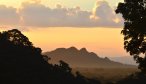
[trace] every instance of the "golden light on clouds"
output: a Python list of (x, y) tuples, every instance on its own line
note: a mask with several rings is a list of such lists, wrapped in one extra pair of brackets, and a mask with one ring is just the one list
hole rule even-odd
[(114, 22), (119, 23), (121, 20), (119, 18), (115, 18), (114, 20), (113, 18)]
[[(59, 47), (69, 47), (74, 46), (78, 48), (86, 47), (89, 51), (93, 51), (102, 56), (115, 56), (122, 55), (122, 56), (126, 55), (125, 51), (123, 49), (123, 38), (121, 34), (120, 35), (121, 28), (117, 28), (117, 27), (121, 27), (121, 22), (122, 24), (121, 18), (114, 13), (114, 7), (118, 2), (123, 0), (99, 0), (103, 2), (100, 2), (96, 0), (74, 0), (74, 2), (71, 1), (73, 0), (0, 0), (0, 5), (4, 6), (1, 6), (0, 13), (5, 13), (0, 15), (1, 23), (0, 28), (1, 32), (2, 30), (6, 30), (14, 28), (18, 28), (22, 30), (23, 30), (24, 35), (25, 33), (29, 38), (35, 45), (36, 46), (40, 47), (45, 51), (49, 51)], [(58, 5), (56, 7), (56, 4), (60, 4)], [(50, 27), (52, 28), (47, 28)], [(98, 27), (100, 28), (95, 28)]]

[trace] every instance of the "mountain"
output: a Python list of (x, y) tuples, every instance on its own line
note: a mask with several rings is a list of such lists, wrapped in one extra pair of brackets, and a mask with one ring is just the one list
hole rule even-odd
[(109, 57), (111, 60), (125, 64), (136, 65), (137, 65), (135, 61), (134, 61), (132, 56), (122, 56), (120, 57)]
[[(83, 76), (78, 72), (75, 74), (73, 74), (71, 68), (65, 62), (61, 61), (60, 62), (58, 65), (53, 65), (47, 62), (46, 59), (47, 57), (45, 56), (43, 57), (41, 48), (36, 47), (32, 45), (32, 44), (27, 37), (23, 35), (20, 31), (16, 29), (12, 29), (12, 30), (5, 31), (1, 33), (0, 31), (0, 84), (93, 84), (93, 82), (96, 84), (100, 84), (100, 81), (87, 78)], [(44, 61), (44, 57), (46, 57), (45, 59)]]
[(62, 60), (66, 62), (72, 67), (81, 67), (96, 68), (112, 68), (119, 67), (117, 68), (135, 67), (133, 66), (124, 64), (117, 62), (112, 61), (108, 58), (107, 57), (103, 58), (99, 57), (98, 55), (93, 52), (88, 52), (86, 48), (81, 48), (79, 51), (78, 49), (74, 47), (69, 47), (71, 48), (57, 48), (56, 50), (48, 52), (43, 53), (43, 54), (48, 56), (48, 57), (52, 59), (48, 62), (55, 64), (58, 64), (59, 60)]

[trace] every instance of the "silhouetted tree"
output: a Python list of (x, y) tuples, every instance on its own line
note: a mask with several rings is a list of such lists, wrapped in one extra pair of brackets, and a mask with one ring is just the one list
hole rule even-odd
[(69, 66), (68, 64), (61, 60), (60, 61), (59, 60), (60, 66), (63, 70), (64, 71), (71, 73), (71, 69), (72, 70)]
[(146, 84), (146, 75), (142, 73), (138, 73), (140, 72), (130, 75), (127, 77), (117, 82), (116, 84)]
[(15, 83), (29, 84), (38, 83), (36, 84), (45, 83), (45, 84), (50, 82), (47, 81), (49, 77), (47, 74), (49, 74), (49, 67), (50, 65), (45, 61), (44, 60), (42, 55), (41, 54), (42, 50), (39, 48), (34, 47), (33, 45), (26, 36), (23, 35), (19, 30), (15, 29), (7, 31), (5, 31), (0, 34), (0, 68), (1, 66), (0, 73), (1, 78), (0, 80), (1, 84), (7, 84), (13, 82), (11, 83), (17, 84)]
[[(123, 3), (119, 3), (119, 4), (116, 10), (116, 13), (121, 13), (123, 16), (125, 22), (124, 23), (124, 27), (122, 31), (121, 32), (124, 36), (124, 47), (126, 50), (128, 52), (133, 56), (137, 63), (139, 63), (139, 70), (140, 68), (142, 72), (146, 72), (146, 0), (124, 0), (124, 2)], [(139, 55), (143, 54), (144, 56), (142, 57)]]
[(9, 42), (13, 44), (19, 46), (17, 45), (22, 46), (32, 46), (32, 44), (27, 37), (22, 34), (19, 30), (15, 29), (7, 31), (5, 31), (0, 35), (0, 39), (2, 42), (2, 40), (6, 42)]
[[(15, 29), (7, 31), (5, 31), (1, 33), (0, 31), (0, 84), (80, 84), (79, 79), (71, 73), (71, 69), (68, 64), (62, 61), (61, 60), (59, 65), (55, 64), (55, 65), (48, 63), (48, 59), (49, 60), (51, 59), (46, 57), (48, 56), (43, 56), (42, 54), (42, 50), (39, 48), (33, 46), (33, 45), (26, 36), (23, 35), (19, 30)], [(83, 82), (83, 84), (93, 84), (92, 81), (92, 80), (87, 79), (84, 77), (83, 79), (89, 80), (88, 81), (82, 80)], [(95, 84), (99, 84), (101, 83), (97, 83)]]
[(51, 58), (45, 55), (43, 55), (44, 60), (48, 62), (50, 62), (48, 61), (52, 59)]

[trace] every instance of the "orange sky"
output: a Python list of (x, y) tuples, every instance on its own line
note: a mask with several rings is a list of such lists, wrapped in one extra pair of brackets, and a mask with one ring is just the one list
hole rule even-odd
[(34, 29), (27, 31), (24, 32), (25, 35), (29, 37), (32, 42), (33, 42), (35, 46), (41, 47), (43, 50), (44, 51), (50, 51), (56, 49), (54, 48), (64, 47), (68, 48), (69, 47), (74, 46), (78, 48), (79, 49), (83, 47), (86, 47), (89, 51), (93, 51), (97, 53), (100, 56), (125, 56), (127, 55), (124, 50), (123, 47), (123, 36), (120, 34), (121, 28), (45, 28), (47, 29), (40, 28), (42, 29), (38, 29), (34, 30)]
[[(120, 33), (122, 26), (121, 27), (122, 20), (121, 16), (116, 15), (114, 11), (116, 6), (119, 2), (124, 0), (74, 0), (74, 3), (70, 2), (73, 0), (0, 0), (0, 31), (2, 27), (5, 31), (6, 30), (13, 28), (17, 28), (24, 31), (22, 32), (32, 41), (34, 45), (40, 47), (44, 51), (50, 51), (60, 47), (65, 47), (67, 48), (73, 46), (77, 47), (79, 49), (83, 47), (85, 47), (90, 51), (96, 52), (99, 56), (126, 56), (128, 55), (123, 48), (123, 37)], [(56, 4), (60, 4), (56, 6)], [(120, 25), (120, 28), (116, 28), (119, 27)], [(52, 26), (54, 27), (49, 27)]]

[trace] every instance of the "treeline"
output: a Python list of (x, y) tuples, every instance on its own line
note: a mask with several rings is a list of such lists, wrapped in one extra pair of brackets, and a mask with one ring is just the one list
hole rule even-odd
[(42, 50), (41, 49), (34, 46), (33, 46), (32, 42), (30, 42), (28, 38), (22, 34), (19, 30), (15, 29), (7, 31), (5, 31), (0, 33), (0, 84), (100, 84), (100, 82), (96, 80), (92, 79), (88, 79), (83, 76), (78, 72), (74, 75), (72, 74), (72, 70), (66, 62), (60, 61), (60, 64), (56, 65), (51, 64), (47, 62), (50, 59), (46, 57), (48, 56), (44, 56), (40, 53), (42, 53)]

